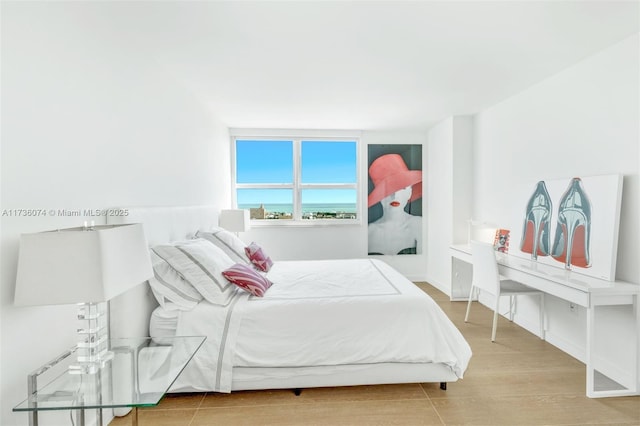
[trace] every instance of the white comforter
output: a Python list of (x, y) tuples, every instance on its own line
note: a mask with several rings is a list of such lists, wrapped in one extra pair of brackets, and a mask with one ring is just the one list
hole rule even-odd
[(181, 312), (178, 320), (177, 335), (206, 335), (208, 340), (177, 381), (174, 388), (189, 387), (200, 390), (231, 392), (232, 367), (292, 367), (382, 363), (445, 363), (458, 377), (462, 377), (471, 356), (470, 347), (457, 329), (432, 299), (399, 273), (381, 261), (368, 259), (348, 260), (276, 262), (267, 277), (274, 283), (263, 298), (252, 297), (239, 290), (229, 306), (222, 308), (203, 302), (191, 311)]

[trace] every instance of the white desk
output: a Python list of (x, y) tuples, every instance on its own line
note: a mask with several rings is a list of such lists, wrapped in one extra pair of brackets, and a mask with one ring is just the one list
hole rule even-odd
[[(606, 281), (511, 255), (496, 253), (501, 275), (540, 290), (546, 293), (586, 308), (587, 313), (586, 326), (586, 362), (587, 374), (586, 393), (588, 397), (599, 397), (633, 395), (640, 395), (640, 378), (638, 372), (638, 359), (640, 352), (640, 285), (618, 281)], [(597, 306), (614, 306), (617, 305), (633, 305), (636, 330), (636, 341), (635, 360), (631, 373), (635, 380), (631, 388), (603, 389), (602, 373), (595, 371), (593, 359), (595, 337), (595, 311)], [(456, 245), (449, 247), (452, 258), (452, 300), (467, 300), (470, 288), (471, 269), (455, 264), (460, 261), (471, 264), (471, 250), (469, 245)]]

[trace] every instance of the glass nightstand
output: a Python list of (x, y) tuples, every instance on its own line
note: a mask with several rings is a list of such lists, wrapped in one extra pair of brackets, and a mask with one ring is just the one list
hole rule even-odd
[[(133, 409), (132, 424), (137, 426), (137, 408), (157, 405), (207, 338), (200, 336), (182, 336), (156, 339), (146, 338), (109, 339), (109, 346), (114, 356), (101, 371), (95, 374), (78, 374), (67, 368), (75, 361), (75, 347), (28, 375), (28, 398), (12, 410), (29, 413), (29, 426), (38, 426), (38, 412), (48, 410), (76, 410), (77, 425), (85, 425), (85, 410), (96, 409), (96, 424), (103, 425), (102, 409), (110, 408), (124, 410)], [(46, 376), (49, 381), (40, 387), (38, 381), (44, 381)]]

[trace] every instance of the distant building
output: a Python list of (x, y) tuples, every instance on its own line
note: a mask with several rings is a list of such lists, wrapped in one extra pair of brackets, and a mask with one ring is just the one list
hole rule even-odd
[[(356, 213), (337, 211), (317, 211), (313, 212), (302, 212), (302, 219), (308, 220), (321, 219), (356, 219), (357, 215)], [(257, 208), (250, 208), (250, 219), (281, 219), (289, 220), (293, 219), (293, 214), (289, 212), (266, 211), (263, 203)]]
[(261, 204), (259, 208), (250, 208), (250, 218), (253, 219), (265, 219), (266, 217), (266, 211), (263, 204)]
[(354, 213), (339, 212), (336, 217), (338, 219), (356, 219), (356, 214)]

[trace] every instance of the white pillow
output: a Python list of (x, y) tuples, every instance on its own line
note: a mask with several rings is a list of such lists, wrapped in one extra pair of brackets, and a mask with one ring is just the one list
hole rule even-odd
[(178, 274), (167, 262), (152, 251), (151, 252), (151, 259), (154, 272), (154, 276), (148, 280), (153, 293), (161, 306), (166, 307), (168, 301), (175, 304), (178, 309), (183, 310), (191, 310), (204, 298), (193, 286)]
[(220, 249), (205, 239), (199, 238), (193, 240), (157, 246), (152, 249), (158, 256), (166, 261), (176, 272), (196, 289), (209, 303), (226, 306), (231, 299), (238, 289), (222, 276), (222, 272), (232, 266), (235, 262)]
[(222, 228), (215, 227), (209, 231), (203, 231), (201, 230), (196, 233), (196, 238), (203, 238), (212, 243), (222, 250), (236, 263), (241, 263), (250, 265), (250, 261), (245, 252), (245, 248), (247, 245), (238, 237), (234, 234)]

